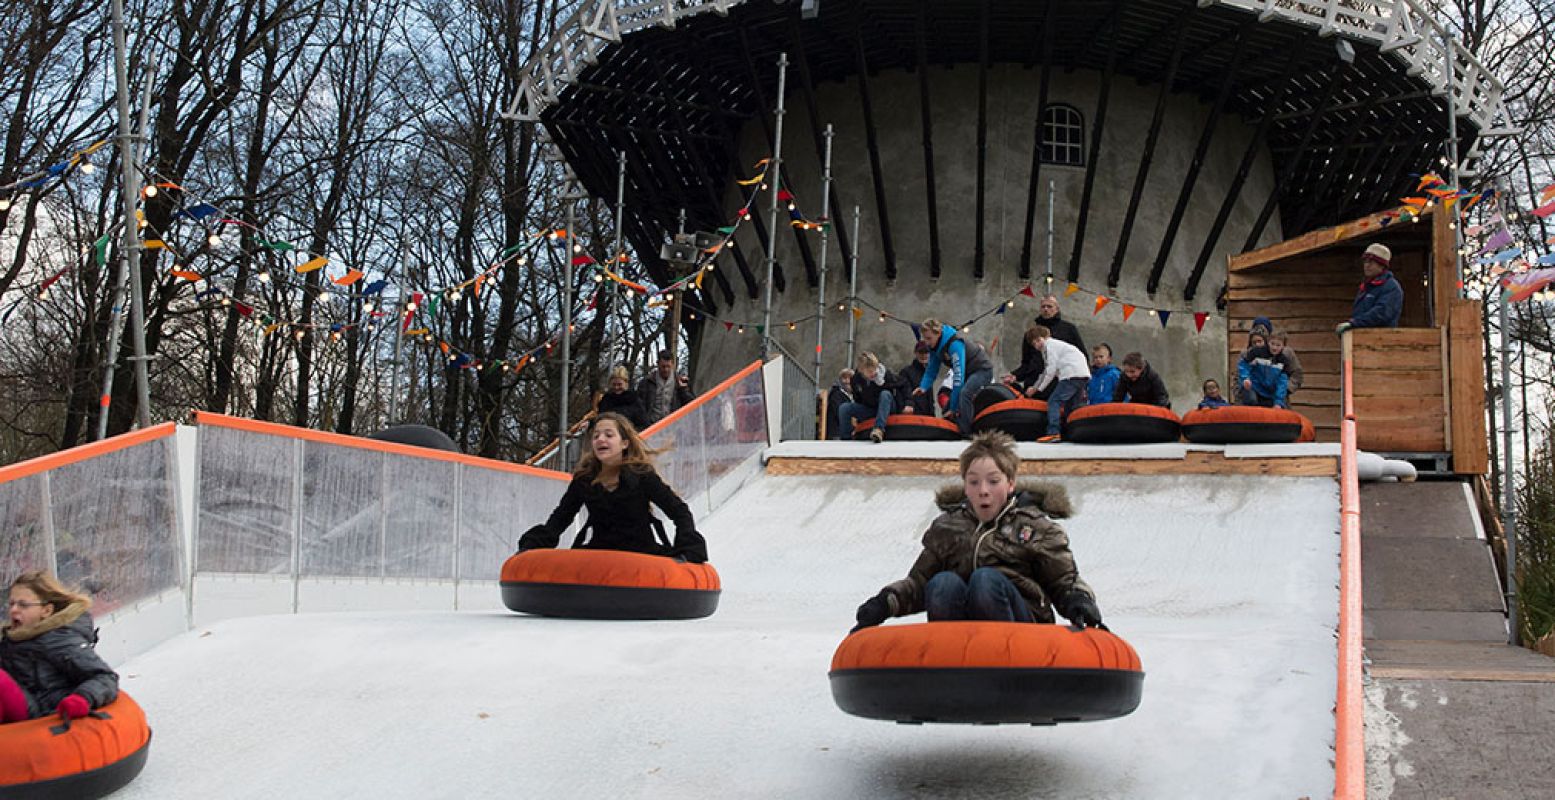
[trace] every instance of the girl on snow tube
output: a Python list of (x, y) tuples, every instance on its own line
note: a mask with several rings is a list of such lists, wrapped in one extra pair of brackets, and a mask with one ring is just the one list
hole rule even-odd
[[(651, 451), (628, 420), (615, 412), (599, 413), (586, 431), (590, 446), (580, 458), (572, 479), (559, 504), (545, 522), (530, 529), (518, 540), (519, 552), (537, 548), (554, 548), (580, 508), (587, 507), (589, 518), (571, 546), (575, 549), (620, 550), (674, 558), (691, 563), (705, 563), (708, 557), (705, 539), (696, 529), (690, 509), (654, 470)], [(664, 512), (676, 526), (673, 541), (666, 537), (662, 523), (651, 514), (650, 503)]]
[(17, 722), (57, 713), (64, 720), (78, 719), (115, 700), (118, 695), (118, 675), (94, 652), (97, 636), (88, 610), (92, 602), (85, 595), (68, 590), (47, 572), (31, 571), (16, 577), (9, 591), (9, 618), (0, 641), (0, 722)]
[(1064, 530), (1052, 520), (1072, 513), (1064, 488), (1044, 483), (1014, 484), (1019, 462), (1011, 436), (994, 431), (978, 434), (960, 456), (961, 485), (942, 487), (935, 499), (942, 512), (923, 536), (923, 550), (905, 578), (888, 585), (858, 608), (856, 630), (881, 624), (888, 618), (927, 610), (929, 621), (974, 620), (1053, 623), (1055, 609), (1078, 627), (1100, 626), (1102, 619), (1092, 591), (1080, 578)]

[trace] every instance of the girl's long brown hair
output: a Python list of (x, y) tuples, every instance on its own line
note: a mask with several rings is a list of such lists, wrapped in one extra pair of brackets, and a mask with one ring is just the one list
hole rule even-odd
[[(584, 441), (590, 443), (595, 430), (601, 422), (610, 421), (614, 423), (624, 443), (621, 468), (641, 472), (654, 472), (653, 456), (660, 452), (648, 447), (630, 421), (616, 412), (604, 412), (597, 415), (585, 430)], [(590, 447), (585, 447), (574, 472), (574, 476), (597, 481), (603, 466)]]
[(43, 571), (36, 570), (21, 573), (10, 586), (27, 588), (37, 595), (40, 601), (54, 606), (55, 613), (74, 603), (80, 602), (90, 607), (90, 597), (83, 593), (66, 587), (55, 576)]

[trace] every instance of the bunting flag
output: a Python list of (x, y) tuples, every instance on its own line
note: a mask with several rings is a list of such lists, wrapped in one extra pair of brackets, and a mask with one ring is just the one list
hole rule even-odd
[(1126, 323), (1134, 312), (1136, 307), (1129, 304), (1126, 303), (1122, 304), (1123, 310), (1123, 318)]
[(1555, 184), (1551, 184), (1540, 191), (1539, 200), (1540, 204), (1545, 203), (1555, 200)]
[[(1005, 314), (1010, 304), (1006, 303), (1000, 305), (994, 313), (1001, 316)], [(886, 319), (885, 315), (882, 312), (881, 321)]]
[(1195, 312), (1194, 315), (1195, 323), (1197, 332), (1202, 332), (1202, 329), (1209, 315), (1207, 312)]
[(472, 295), (478, 298), (483, 284), (485, 280), (486, 276), (484, 274), (476, 276), (473, 282), (472, 289)]
[(786, 189), (780, 189), (777, 196), (777, 200), (780, 202), (789, 202), (795, 199), (794, 195), (790, 191)]
[(39, 288), (39, 292), (40, 297), (46, 294), (51, 286), (58, 282), (67, 272), (71, 268), (67, 267), (62, 269), (43, 281)]
[(1078, 284), (1071, 282), (1068, 285), (1065, 291), (1065, 298), (1072, 295), (1081, 290)]
[(580, 253), (572, 258), (571, 263), (573, 267), (590, 265), (595, 263), (595, 261), (588, 253)]
[(864, 319), (864, 309), (854, 306), (853, 309), (853, 319)]
[(1536, 264), (1540, 266), (1548, 266), (1555, 265), (1555, 252), (1543, 254), (1537, 259)]
[(737, 184), (743, 186), (748, 186), (757, 184), (765, 177), (764, 173), (752, 178), (745, 180), (736, 181)]
[(147, 240), (143, 240), (141, 243), (142, 248), (146, 250), (154, 250), (166, 248), (166, 244), (163, 240), (157, 239), (151, 239)]
[(333, 283), (340, 286), (350, 286), (361, 280), (365, 275), (365, 273), (355, 268), (350, 268), (346, 274), (338, 278), (332, 280)]
[(100, 267), (105, 266), (107, 261), (107, 251), (110, 240), (110, 235), (106, 233), (93, 242), (94, 259), (97, 266)]
[(1504, 264), (1522, 255), (1523, 251), (1521, 248), (1513, 247), (1496, 254), (1488, 259), (1481, 259), (1481, 263)]
[(524, 244), (520, 243), (518, 244), (510, 245), (500, 253), (499, 258), (503, 260), (519, 252), (524, 246)]
[(196, 221), (202, 220), (220, 212), (216, 206), (203, 202), (180, 210), (174, 213), (174, 218), (184, 217)]
[(181, 269), (174, 269), (169, 272), (172, 276), (193, 282), (201, 280), (202, 276), (198, 273), (189, 270)]
[(1509, 231), (1504, 226), (1492, 235), (1482, 248), (1477, 254), (1482, 256), (1494, 250), (1505, 247), (1512, 244), (1513, 240)]
[(295, 246), (288, 242), (279, 240), (268, 240), (258, 236), (252, 237), (255, 243), (264, 248), (279, 252), (283, 252), (295, 250)]
[(1516, 302), (1524, 300), (1545, 288), (1555, 279), (1555, 268), (1549, 268), (1517, 273), (1509, 273), (1502, 281), (1502, 286), (1507, 293), (1505, 299), (1509, 302)]
[(1097, 315), (1108, 303), (1110, 300), (1107, 296), (1098, 295), (1095, 301), (1093, 312), (1093, 316)]
[(361, 294), (364, 296), (370, 296), (378, 294), (387, 286), (388, 282), (386, 279), (379, 279), (368, 284)]
[(1031, 285), (1027, 284), (1020, 290), (1020, 294), (1028, 297), (1035, 298), (1035, 293)]
[(1167, 326), (1168, 319), (1172, 312), (1163, 310), (1155, 312), (1159, 318), (1160, 323), (1163, 329)]
[(1535, 208), (1532, 212), (1536, 217), (1543, 218), (1549, 217), (1553, 213), (1555, 213), (1555, 201), (1551, 201), (1542, 206)]
[(321, 269), (329, 263), (328, 258), (321, 256), (317, 256), (296, 267), (295, 271), (300, 274), (309, 273)]
[(734, 323), (729, 321), (724, 321), (724, 325), (726, 330), (730, 330), (734, 327)]

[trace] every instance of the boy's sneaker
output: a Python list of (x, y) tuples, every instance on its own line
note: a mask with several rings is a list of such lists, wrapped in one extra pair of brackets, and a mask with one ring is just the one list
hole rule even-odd
[(884, 430), (879, 427), (875, 427), (870, 434), (870, 440), (874, 443), (881, 443), (884, 438)]
[(1061, 436), (1058, 434), (1049, 434), (1040, 437), (1035, 440), (1039, 443), (1056, 443), (1061, 441)]

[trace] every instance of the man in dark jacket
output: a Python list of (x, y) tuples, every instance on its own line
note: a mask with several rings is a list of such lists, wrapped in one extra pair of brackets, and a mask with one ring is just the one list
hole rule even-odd
[[(1039, 305), (1039, 313), (1033, 324), (1048, 328), (1051, 338), (1066, 342), (1084, 353), (1088, 352), (1079, 331), (1074, 324), (1062, 319), (1057, 296), (1049, 293), (1043, 297)], [(1023, 337), (1021, 364), (1014, 372), (1004, 378), (1006, 383), (1014, 382), (1028, 388), (1034, 384), (1045, 368), (1044, 353), (1031, 345), (1028, 337)], [(1038, 397), (1045, 399), (1046, 393), (1039, 393)]]
[(674, 357), (667, 349), (658, 354), (657, 368), (640, 382), (637, 389), (650, 424), (656, 422), (691, 401), (694, 397), (686, 373), (675, 371)]
[(898, 373), (901, 378), (901, 386), (897, 393), (896, 404), (902, 413), (933, 415), (933, 402), (927, 394), (915, 395), (912, 390), (919, 385), (926, 369), (932, 349), (927, 343), (920, 340), (915, 344), (913, 360), (904, 367)]
[(1362, 257), (1362, 268), (1364, 277), (1352, 306), (1352, 317), (1336, 326), (1336, 332), (1342, 334), (1351, 328), (1398, 327), (1403, 301), (1402, 288), (1390, 270), (1391, 250), (1381, 243), (1373, 243), (1366, 248)]
[(1170, 408), (1169, 396), (1163, 380), (1150, 366), (1139, 352), (1131, 352), (1125, 356), (1122, 362), (1122, 376), (1114, 390), (1112, 402), (1126, 402), (1160, 406)]

